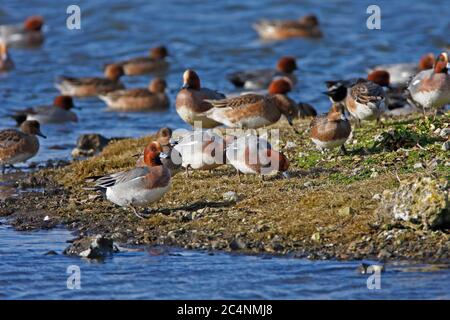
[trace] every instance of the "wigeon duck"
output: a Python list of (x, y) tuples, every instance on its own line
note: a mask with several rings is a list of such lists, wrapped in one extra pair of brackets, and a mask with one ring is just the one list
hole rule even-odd
[(428, 109), (435, 109), (435, 111), (450, 103), (450, 76), (448, 72), (450, 66), (447, 52), (442, 52), (437, 59), (433, 69), (422, 71), (415, 76), (411, 81), (407, 89), (414, 103), (425, 110)]
[(215, 107), (205, 112), (208, 117), (229, 127), (238, 128), (257, 128), (269, 125), (278, 121), (283, 114), (286, 117), (290, 125), (292, 125), (292, 121), (298, 112), (297, 104), (291, 99), (285, 95), (291, 86), (282, 79), (275, 79), (268, 88), (269, 95), (264, 95), (254, 94), (250, 93), (231, 98), (218, 100), (214, 100), (208, 101)]
[(41, 30), (44, 23), (43, 17), (39, 16), (30, 16), (25, 20), (23, 24), (5, 25), (0, 25), (0, 40), (4, 41), (8, 45), (16, 47), (32, 47), (39, 46), (43, 43), (44, 39), (43, 34)]
[(125, 75), (130, 76), (140, 75), (154, 72), (158, 73), (163, 72), (167, 69), (169, 65), (166, 59), (165, 59), (168, 55), (168, 51), (165, 46), (161, 46), (150, 49), (149, 57), (138, 57), (123, 61), (117, 63), (123, 67)]
[(412, 77), (421, 71), (426, 70), (433, 68), (435, 61), (435, 57), (433, 53), (428, 53), (421, 57), (419, 63), (404, 63), (384, 65), (380, 65), (373, 68), (369, 73), (376, 70), (383, 70), (389, 72), (390, 76), (390, 85), (398, 87), (405, 87), (408, 83)]
[(47, 106), (40, 106), (32, 108), (28, 108), (24, 110), (17, 111), (12, 117), (16, 120), (18, 125), (27, 120), (37, 120), (40, 124), (49, 123), (77, 122), (78, 118), (76, 114), (71, 110), (74, 106), (72, 97), (68, 96), (61, 95), (54, 98), (53, 105)]
[[(175, 151), (173, 149), (173, 144), (171, 143), (172, 131), (169, 127), (164, 127), (159, 129), (155, 136), (155, 140), (162, 146), (162, 152), (168, 156), (161, 159), (162, 163), (170, 170), (171, 176), (173, 176), (178, 173), (181, 169), (181, 164), (177, 162), (176, 164), (173, 159), (180, 159), (180, 155)], [(144, 154), (142, 153), (136, 162), (136, 167), (141, 167), (146, 166), (144, 159)]]
[(318, 38), (322, 37), (322, 32), (320, 28), (318, 18), (314, 15), (307, 15), (296, 20), (262, 20), (254, 24), (253, 27), (262, 39), (269, 40), (282, 40), (295, 37), (314, 38)]
[(311, 134), (311, 138), (314, 144), (323, 152), (324, 148), (328, 150), (341, 146), (342, 152), (346, 153), (344, 145), (351, 133), (351, 126), (349, 121), (346, 117), (343, 103), (334, 103), (328, 113), (314, 118), (310, 124)]
[(279, 59), (275, 69), (265, 69), (249, 71), (240, 71), (232, 73), (227, 76), (228, 80), (232, 83), (237, 87), (243, 88), (251, 90), (266, 88), (268, 87), (272, 80), (278, 77), (286, 77), (290, 79), (293, 85), (297, 80), (294, 72), (297, 68), (296, 60), (294, 57), (286, 56)]
[(171, 157), (181, 163), (181, 166), (185, 168), (187, 176), (189, 172), (189, 169), (198, 170), (212, 170), (226, 163), (225, 150), (228, 137), (225, 139), (209, 130), (205, 131), (197, 130), (182, 136), (180, 140), (176, 142), (174, 149), (178, 154), (178, 159)]
[(106, 198), (110, 201), (122, 207), (130, 207), (137, 216), (141, 217), (138, 213), (135, 207), (143, 207), (159, 200), (170, 189), (171, 175), (169, 170), (161, 161), (160, 156), (164, 156), (162, 150), (160, 143), (154, 141), (145, 147), (144, 156), (145, 167), (137, 167), (127, 171), (118, 172), (100, 177), (92, 177), (86, 181), (95, 181), (95, 189), (106, 192)]
[(226, 146), (226, 155), (227, 163), (231, 164), (237, 171), (237, 173), (252, 174), (258, 174), (262, 176), (281, 172), (285, 178), (289, 177), (287, 171), (289, 167), (289, 162), (285, 155), (273, 149), (271, 145), (264, 139), (253, 134), (249, 134), (235, 139)]
[(390, 75), (388, 71), (382, 70), (374, 70), (368, 74), (367, 79), (379, 85), (384, 88), (386, 96), (386, 107), (385, 114), (393, 116), (406, 115), (418, 111), (418, 109), (408, 103), (404, 88), (400, 87), (392, 87), (390, 84)]
[(183, 73), (183, 84), (182, 88), (178, 93), (176, 99), (176, 110), (180, 117), (187, 123), (193, 126), (195, 122), (201, 122), (203, 128), (212, 128), (222, 124), (207, 117), (204, 112), (212, 108), (211, 103), (205, 100), (213, 100), (225, 98), (225, 95), (213, 90), (201, 87), (199, 77), (195, 71), (188, 69)]
[(103, 100), (107, 104), (110, 109), (120, 111), (148, 111), (165, 109), (169, 107), (170, 101), (165, 91), (166, 89), (166, 81), (159, 78), (157, 78), (152, 80), (147, 89), (145, 88), (139, 88), (124, 90), (111, 91), (103, 95), (99, 95), (99, 98)]
[(119, 81), (120, 77), (124, 74), (122, 66), (115, 64), (110, 64), (105, 69), (105, 78), (93, 77), (76, 78), (63, 76), (59, 77), (55, 85), (58, 90), (64, 95), (79, 97), (86, 97), (95, 96), (112, 91), (125, 89), (124, 85)]
[(0, 41), (0, 72), (8, 71), (14, 68), (14, 63), (8, 51), (8, 49), (6, 43), (2, 41)]
[(376, 119), (378, 124), (380, 122), (380, 118), (386, 107), (386, 94), (381, 86), (371, 81), (363, 79), (360, 79), (356, 84), (350, 87), (345, 102), (348, 112), (356, 119), (358, 128), (360, 126), (362, 120), (371, 120)]
[(317, 116), (317, 112), (315, 108), (311, 105), (307, 103), (301, 102), (300, 101), (297, 105), (298, 109), (297, 116), (298, 118), (303, 119), (309, 117), (313, 117)]
[(2, 167), (2, 173), (4, 173), (7, 165), (13, 167), (14, 164), (23, 162), (35, 156), (39, 150), (39, 141), (36, 135), (46, 138), (41, 132), (39, 122), (35, 121), (25, 121), (20, 125), (20, 130), (10, 129), (0, 131), (0, 164)]

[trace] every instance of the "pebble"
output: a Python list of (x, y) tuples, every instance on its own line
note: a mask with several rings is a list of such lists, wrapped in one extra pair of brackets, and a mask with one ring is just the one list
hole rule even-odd
[(239, 201), (238, 200), (238, 194), (236, 192), (232, 191), (228, 191), (223, 194), (223, 197), (224, 201), (235, 202)]
[(450, 140), (448, 141), (447, 141), (443, 143), (441, 148), (443, 152), (444, 151), (449, 151), (450, 149)]
[(444, 128), (440, 130), (440, 134), (439, 134), (442, 138), (446, 138), (450, 137), (450, 128)]
[(423, 164), (419, 162), (420, 163), (415, 163), (413, 167), (415, 169), (419, 169), (423, 168)]

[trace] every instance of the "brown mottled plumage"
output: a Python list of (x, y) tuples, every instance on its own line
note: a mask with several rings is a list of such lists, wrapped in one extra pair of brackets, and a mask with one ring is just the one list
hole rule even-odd
[(318, 38), (322, 37), (322, 33), (319, 24), (318, 18), (314, 15), (308, 15), (296, 20), (262, 20), (254, 24), (253, 28), (257, 31), (261, 38), (268, 40), (281, 40), (296, 37), (301, 37)]
[(168, 68), (169, 64), (165, 58), (168, 56), (168, 52), (165, 46), (151, 48), (148, 57), (138, 57), (130, 59), (123, 61), (117, 63), (122, 66), (124, 70), (125, 75), (129, 76), (140, 75), (154, 72), (157, 73), (164, 72)]

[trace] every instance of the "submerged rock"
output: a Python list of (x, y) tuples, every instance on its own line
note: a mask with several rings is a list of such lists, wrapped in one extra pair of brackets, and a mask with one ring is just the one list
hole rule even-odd
[(450, 226), (449, 189), (448, 182), (435, 180), (429, 177), (418, 178), (402, 182), (400, 186), (397, 190), (388, 190), (384, 191), (378, 210), (378, 214), (386, 218), (415, 229), (433, 230), (445, 228)]
[(118, 248), (114, 245), (113, 240), (109, 238), (102, 235), (95, 235), (97, 236), (86, 237), (79, 239), (75, 240), (70, 246), (65, 249), (63, 253), (66, 255), (77, 256), (84, 257), (90, 259), (102, 259), (113, 254), (114, 252), (118, 252)]

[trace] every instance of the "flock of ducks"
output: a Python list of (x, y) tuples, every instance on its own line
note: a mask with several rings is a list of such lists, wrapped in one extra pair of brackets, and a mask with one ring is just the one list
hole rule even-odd
[[(320, 115), (309, 104), (296, 102), (287, 95), (295, 88), (297, 81), (295, 74), (297, 62), (294, 57), (286, 56), (280, 58), (273, 69), (236, 71), (228, 75), (227, 79), (238, 88), (250, 91), (227, 95), (201, 86), (200, 76), (193, 70), (187, 69), (182, 76), (183, 84), (176, 97), (175, 105), (178, 115), (188, 124), (206, 129), (224, 125), (229, 128), (254, 129), (272, 125), (284, 117), (295, 130), (293, 120), (298, 117), (313, 116), (310, 126), (311, 141), (321, 150), (328, 150), (340, 147), (342, 152), (346, 152), (344, 145), (352, 133), (352, 127), (347, 114), (354, 118), (356, 126), (361, 126), (362, 122), (375, 120), (380, 123), (383, 115), (395, 114), (399, 110), (415, 111), (420, 110), (437, 112), (450, 103), (450, 81), (448, 52), (442, 52), (436, 57), (432, 54), (423, 55), (418, 64), (412, 63), (378, 66), (368, 72), (368, 76), (364, 78), (326, 81), (326, 93), (332, 103), (328, 113)], [(223, 164), (229, 164), (236, 168), (237, 173), (266, 175), (280, 172), (287, 176), (289, 161), (284, 154), (272, 148), (266, 139), (253, 133), (242, 136), (220, 135), (211, 131), (203, 131), (200, 136), (194, 131), (174, 139), (171, 129), (163, 128), (156, 134), (156, 139), (146, 146), (133, 169), (98, 177), (91, 177), (88, 181), (94, 183), (94, 189), (105, 191), (107, 199), (120, 206), (131, 207), (136, 214), (140, 216), (135, 207), (145, 206), (160, 199), (169, 189), (171, 177), (184, 168), (189, 175), (189, 170), (212, 170)], [(0, 132), (0, 164), (4, 168), (28, 160), (39, 151), (39, 142), (36, 136), (46, 137), (40, 132), (40, 124), (70, 122), (79, 120), (74, 111), (73, 97), (97, 97), (105, 102), (110, 109), (122, 111), (140, 111), (163, 110), (170, 108), (170, 100), (166, 93), (167, 84), (163, 78), (155, 77), (147, 88), (126, 89), (120, 79), (124, 76), (137, 76), (150, 73), (163, 74), (169, 67), (167, 47), (160, 46), (151, 49), (148, 56), (134, 58), (109, 64), (104, 67), (104, 77), (80, 77), (62, 76), (58, 78), (55, 85), (62, 95), (56, 97), (52, 105), (17, 110), (11, 116), (18, 122), (19, 130), (9, 129)], [(15, 66), (8, 52), (8, 46), (39, 46), (45, 40), (41, 30), (44, 20), (40, 17), (28, 17), (22, 25), (0, 26), (0, 71), (11, 71)], [(263, 39), (284, 39), (294, 37), (322, 37), (317, 16), (309, 15), (296, 20), (280, 21), (260, 21), (253, 26)]]

